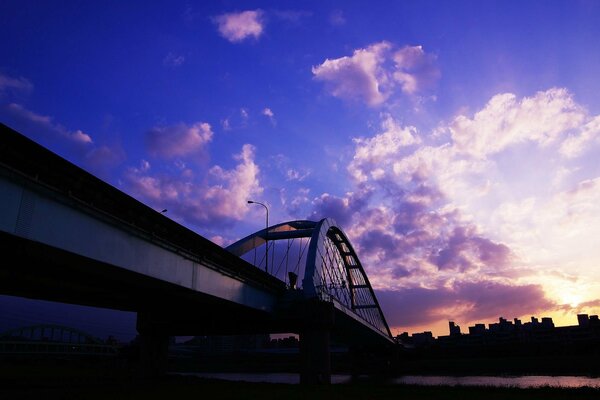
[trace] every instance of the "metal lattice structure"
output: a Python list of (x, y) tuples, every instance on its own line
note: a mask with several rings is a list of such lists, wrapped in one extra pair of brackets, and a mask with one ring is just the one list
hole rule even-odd
[[(262, 247), (269, 245), (269, 251), (263, 254), (270, 254), (269, 265), (273, 266), (270, 273), (285, 281), (288, 271), (303, 277), (301, 287), (304, 298), (333, 302), (337, 309), (350, 313), (385, 337), (391, 337), (391, 332), (361, 262), (347, 237), (334, 220), (327, 218), (318, 222), (310, 221), (292, 221), (272, 226), (257, 232), (227, 247), (228, 251), (251, 262), (253, 253), (254, 265), (260, 267), (264, 259), (260, 257)], [(283, 264), (286, 268), (282, 275)]]
[(0, 333), (0, 355), (62, 355), (75, 356), (114, 356), (118, 354), (118, 350), (115, 345), (105, 344), (100, 340), (85, 332), (72, 328), (59, 325), (49, 324), (41, 324), (11, 329)]
[(84, 343), (89, 344), (103, 344), (100, 340), (85, 332), (74, 328), (52, 324), (40, 324), (29, 326), (16, 328), (0, 333), (0, 338), (5, 339), (15, 338), (23, 340), (36, 341), (58, 342), (76, 344)]

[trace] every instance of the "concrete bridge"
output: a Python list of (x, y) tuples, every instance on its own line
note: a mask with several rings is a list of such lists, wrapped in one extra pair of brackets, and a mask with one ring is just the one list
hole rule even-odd
[[(168, 336), (191, 335), (294, 332), (300, 335), (303, 364), (301, 378), (302, 382), (330, 382), (329, 341), (331, 337), (355, 347), (385, 348), (393, 344), (389, 329), (361, 263), (343, 231), (330, 218), (319, 221), (292, 221), (264, 229), (224, 249), (161, 214), (65, 160), (6, 126), (0, 124), (0, 249), (4, 257), (0, 269), (0, 293), (18, 296), (138, 312), (137, 328), (141, 339), (143, 364), (148, 375), (161, 373), (165, 369)], [(303, 263), (283, 278), (274, 269), (275, 265), (289, 264), (292, 251), (303, 245), (306, 251), (299, 259)], [(268, 272), (248, 260), (249, 254), (255, 254), (269, 248), (272, 271)], [(276, 243), (287, 243), (287, 250), (275, 249)], [(302, 281), (295, 284), (295, 276), (302, 276)]]

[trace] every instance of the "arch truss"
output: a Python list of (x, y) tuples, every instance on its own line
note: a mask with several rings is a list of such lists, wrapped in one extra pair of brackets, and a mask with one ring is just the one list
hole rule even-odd
[[(334, 220), (327, 218), (318, 222), (310, 221), (293, 221), (275, 225), (257, 232), (227, 247), (228, 251), (251, 262), (253, 258), (247, 256), (253, 253), (256, 261), (257, 249), (264, 248), (262, 260), (259, 256), (259, 265), (268, 256), (270, 267), (269, 272), (286, 281), (286, 274), (281, 273), (281, 266), (286, 265), (286, 271), (303, 277), (299, 289), (306, 299), (316, 298), (334, 303), (337, 308), (350, 312), (364, 323), (384, 336), (391, 337), (391, 332), (363, 267), (356, 253), (346, 235)], [(291, 270), (287, 269), (291, 264)]]

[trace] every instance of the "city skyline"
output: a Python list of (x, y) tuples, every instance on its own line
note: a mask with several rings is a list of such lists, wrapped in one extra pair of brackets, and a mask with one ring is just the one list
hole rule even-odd
[[(294, 219), (334, 218), (349, 236), (369, 276), (393, 332), (446, 331), (448, 318), (462, 325), (503, 315), (547, 315), (560, 325), (571, 325), (576, 313), (600, 313), (600, 163), (600, 91), (599, 4), (592, 2), (404, 2), (352, 3), (211, 2), (207, 5), (177, 2), (57, 5), (25, 1), (7, 1), (0, 6), (0, 121), (8, 125), (153, 208), (223, 246), (264, 227), (264, 209), (247, 205), (248, 199), (268, 203), (271, 224)], [(2, 307), (15, 307), (15, 300), (3, 298)], [(39, 303), (22, 300), (23, 312)]]

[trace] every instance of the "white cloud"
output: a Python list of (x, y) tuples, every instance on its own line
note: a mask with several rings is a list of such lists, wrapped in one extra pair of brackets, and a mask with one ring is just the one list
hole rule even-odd
[(271, 124), (275, 125), (276, 123), (275, 116), (273, 112), (269, 107), (263, 109), (262, 114), (263, 115), (267, 117), (271, 123)]
[(270, 108), (264, 108), (262, 112), (262, 114), (270, 118), (273, 118), (274, 116), (274, 114)]
[(264, 28), (264, 20), (262, 10), (249, 10), (237, 13), (228, 13), (215, 17), (214, 19), (218, 26), (219, 31), (222, 36), (231, 42), (236, 43), (251, 37), (257, 39), (262, 35)]
[(286, 180), (289, 181), (296, 181), (301, 182), (305, 180), (311, 174), (310, 170), (304, 170), (306, 169), (299, 170), (291, 168), (286, 171)]
[(383, 168), (392, 164), (387, 161), (400, 157), (402, 148), (412, 145), (421, 143), (415, 127), (402, 127), (388, 114), (384, 114), (382, 117), (381, 127), (383, 132), (371, 138), (358, 138), (354, 139), (356, 146), (354, 157), (348, 168), (351, 174), (358, 182), (365, 182), (368, 178), (367, 173), (372, 178), (376, 180), (383, 177)]
[(92, 143), (92, 140), (90, 136), (80, 130), (75, 130), (77, 131), (72, 132), (70, 136), (72, 140), (82, 143)]
[(315, 79), (326, 82), (333, 96), (348, 99), (360, 99), (372, 106), (380, 104), (386, 100), (389, 94), (385, 88), (389, 78), (381, 65), (385, 59), (385, 53), (390, 49), (391, 45), (385, 41), (368, 46), (367, 48), (355, 50), (351, 57), (346, 56), (332, 60), (327, 59), (320, 65), (312, 68)]
[(26, 108), (19, 104), (13, 103), (9, 103), (6, 108), (9, 113), (14, 117), (19, 119), (26, 123), (31, 124), (34, 130), (38, 130), (42, 133), (48, 133), (52, 135), (58, 135), (74, 143), (82, 145), (88, 145), (94, 143), (90, 135), (80, 130), (71, 131), (59, 124), (54, 122), (52, 117), (38, 114)]
[(394, 79), (400, 83), (402, 91), (408, 94), (413, 94), (436, 81), (440, 76), (439, 70), (436, 65), (436, 57), (430, 54), (426, 54), (421, 46), (406, 46), (393, 54), (393, 59), (396, 65), (396, 69), (393, 73)]
[(398, 86), (404, 94), (413, 95), (431, 85), (439, 78), (440, 74), (435, 63), (436, 59), (433, 55), (425, 53), (422, 46), (406, 46), (394, 52), (392, 43), (384, 41), (354, 51), (352, 56), (347, 56), (335, 59), (327, 59), (321, 64), (312, 68), (315, 80), (324, 81), (331, 95), (344, 99), (363, 101), (370, 106), (382, 105), (394, 92)]
[(28, 80), (22, 77), (15, 78), (0, 73), (0, 94), (1, 94), (10, 90), (14, 90), (28, 93), (33, 90), (33, 84)]
[[(600, 184), (593, 164), (587, 159), (578, 157), (598, 145), (600, 116), (590, 115), (566, 89), (551, 89), (520, 99), (512, 94), (498, 94), (472, 117), (461, 115), (449, 124), (452, 141), (438, 146), (422, 146), (408, 154), (390, 152), (384, 159), (361, 164), (362, 178), (375, 183), (383, 166), (384, 177), (408, 188), (416, 175), (438, 188), (446, 200), (446, 209), (460, 209), (463, 216), (477, 223), (482, 230), (509, 245), (528, 265), (549, 265), (571, 269), (580, 273), (590, 273), (590, 266), (600, 261), (600, 253), (593, 242), (600, 232)], [(371, 150), (363, 144), (355, 153)], [(370, 140), (382, 140), (383, 133)], [(392, 175), (386, 166), (393, 164)]]
[(242, 147), (242, 151), (233, 157), (239, 162), (234, 168), (229, 170), (214, 165), (201, 180), (194, 179), (194, 174), (188, 174), (186, 169), (177, 174), (170, 173), (151, 173), (144, 162), (141, 168), (130, 168), (125, 175), (126, 186), (135, 195), (157, 207), (169, 209), (170, 214), (189, 222), (198, 224), (205, 227), (231, 223), (242, 219), (248, 211), (247, 199), (259, 195), (263, 190), (258, 179), (259, 167), (254, 163), (255, 149), (252, 145), (247, 144)]
[[(532, 142), (542, 146), (547, 146), (556, 142), (559, 138), (564, 137), (576, 129), (580, 129), (586, 118), (586, 111), (574, 101), (571, 94), (565, 89), (554, 88), (519, 100), (514, 94), (508, 93), (496, 95), (487, 103), (485, 107), (471, 118), (462, 115), (456, 118), (450, 127), (452, 138), (457, 149), (476, 157), (485, 157), (502, 151), (508, 147), (522, 142)], [(566, 153), (573, 152), (578, 145), (567, 145)]]
[(197, 152), (203, 150), (204, 146), (212, 140), (213, 133), (209, 124), (204, 122), (198, 122), (188, 126), (182, 123), (175, 125), (160, 127), (155, 127), (149, 130), (147, 134), (147, 141), (149, 152), (154, 155), (164, 158), (171, 158), (181, 156), (186, 156)]
[(572, 159), (578, 157), (588, 148), (587, 145), (594, 141), (597, 143), (600, 137), (600, 116), (595, 116), (582, 127), (571, 134), (562, 142), (560, 149), (560, 153), (566, 158)]

